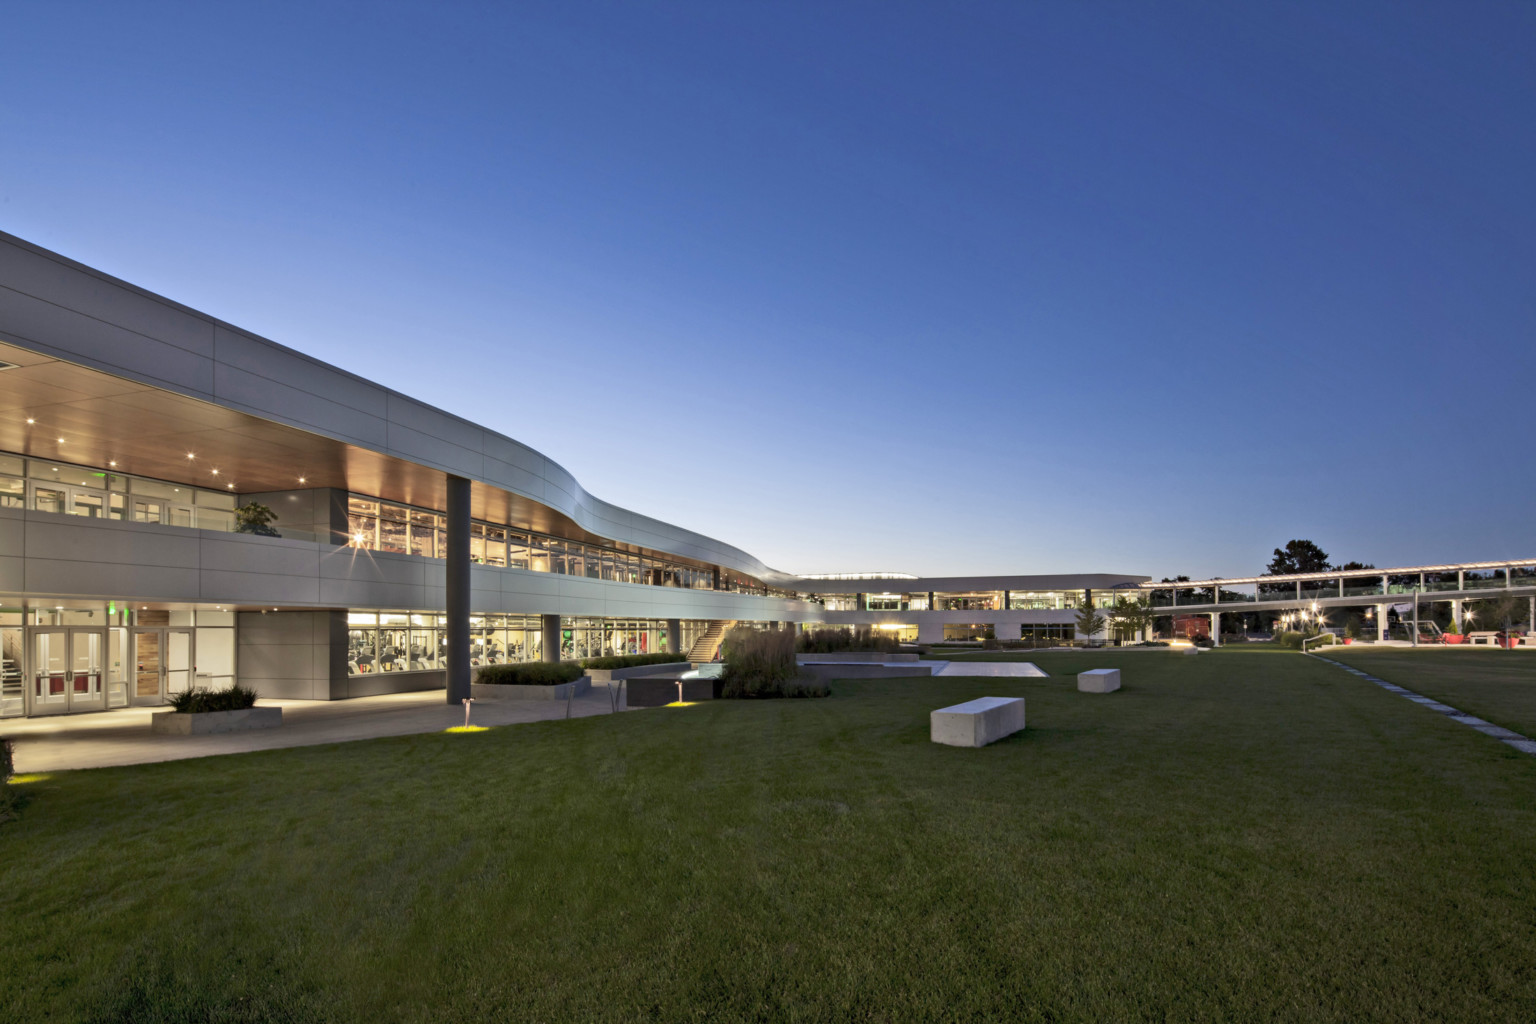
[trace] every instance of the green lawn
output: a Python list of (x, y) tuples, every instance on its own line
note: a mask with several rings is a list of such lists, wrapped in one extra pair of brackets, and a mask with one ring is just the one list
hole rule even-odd
[(1321, 654), (1402, 686), (1531, 737), (1536, 737), (1536, 652), (1520, 649), (1508, 651), (1495, 648), (1470, 650), (1351, 647), (1326, 650)]
[[(720, 702), (455, 735), (441, 734), (60, 775), (32, 784), (21, 819), (0, 826), (1, 1018), (13, 1020), (516, 1020), (1531, 1021), (1536, 1006), (1536, 760), (1332, 667), (1293, 653), (1226, 650), (1197, 657), (1158, 653), (1031, 656), (1054, 679), (839, 682), (827, 700)], [(929, 744), (927, 711), (987, 693), (1028, 697), (1028, 732), (978, 752)], [(1123, 668), (1126, 689), (1109, 696), (1077, 695), (1070, 676), (1088, 663)]]

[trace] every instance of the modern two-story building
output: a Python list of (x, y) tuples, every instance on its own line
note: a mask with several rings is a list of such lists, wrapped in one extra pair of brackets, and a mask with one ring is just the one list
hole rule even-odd
[[(1154, 585), (1144, 576), (1105, 574), (920, 578), (894, 573), (799, 576), (775, 570), (734, 546), (601, 501), (550, 458), (510, 438), (0, 232), (0, 716), (44, 715), (160, 703), (187, 686), (221, 686), (237, 679), (267, 697), (323, 699), (440, 688), (451, 701), (466, 693), (475, 667), (509, 661), (666, 652), (696, 660), (712, 657), (726, 626), (866, 625), (922, 642), (993, 637), (1044, 643), (1071, 638), (1083, 603), (1105, 607)], [(1165, 599), (1219, 619), (1193, 592)], [(248, 514), (254, 506), (276, 513), (265, 529)], [(1211, 598), (1241, 608), (1225, 589)], [(1523, 568), (1504, 585), (1526, 583)]]
[[(774, 629), (815, 622), (884, 624), (928, 639), (1004, 630), (1065, 628), (1084, 589), (1138, 582), (1142, 577), (1033, 577), (861, 582), (803, 578), (772, 569), (744, 550), (599, 500), (549, 457), (509, 438), (8, 235), (0, 236), (0, 715), (38, 715), (157, 703), (185, 687), (241, 681), (266, 696), (317, 699), (442, 687), (453, 700), (476, 666), (504, 661), (665, 652), (708, 657), (726, 625), (737, 621)], [(265, 531), (238, 512), (254, 503), (277, 514)]]

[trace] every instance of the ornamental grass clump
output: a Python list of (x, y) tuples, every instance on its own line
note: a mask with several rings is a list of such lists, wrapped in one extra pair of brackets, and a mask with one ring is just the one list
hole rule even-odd
[(795, 658), (795, 638), (790, 632), (757, 630), (746, 627), (737, 627), (728, 633), (721, 647), (724, 664), (721, 687), (722, 699), (756, 699), (798, 697), (826, 697), (829, 693), (827, 686), (814, 678), (802, 677)]
[(169, 702), (176, 713), (206, 713), (244, 710), (253, 707), (258, 695), (255, 690), (235, 683), (225, 690), (213, 690), (202, 687), (194, 687), (172, 696)]
[(476, 684), (499, 685), (539, 685), (552, 686), (574, 681), (584, 674), (583, 668), (576, 662), (526, 662), (520, 663), (491, 665), (480, 668), (474, 680)]
[(831, 653), (851, 651), (892, 653), (899, 650), (900, 644), (896, 637), (887, 632), (864, 627), (860, 628), (823, 628), (806, 630), (799, 635), (799, 650), (803, 653)]

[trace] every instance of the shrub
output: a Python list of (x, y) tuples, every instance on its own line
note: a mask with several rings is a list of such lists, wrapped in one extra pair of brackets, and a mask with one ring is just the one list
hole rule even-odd
[(212, 690), (202, 687), (194, 687), (172, 696), (169, 703), (177, 713), (206, 713), (243, 710), (253, 706), (257, 698), (257, 692), (234, 682), (227, 690)]
[(900, 649), (900, 642), (888, 632), (867, 628), (832, 628), (807, 629), (799, 635), (798, 650), (803, 653), (832, 653), (846, 651), (877, 652), (894, 652)]
[(767, 699), (790, 698), (816, 698), (829, 696), (830, 691), (827, 684), (813, 678), (796, 678), (785, 681), (757, 682), (726, 676), (722, 681), (720, 695), (722, 699)]
[(14, 772), (12, 740), (0, 737), (0, 821), (4, 821), (11, 817), (18, 801), (10, 782)]
[(590, 669), (609, 670), (654, 664), (669, 663), (678, 663), (686, 661), (686, 654), (676, 652), (670, 653), (661, 653), (596, 657), (583, 660), (580, 664), (583, 668)]
[(582, 666), (575, 662), (524, 662), (519, 663), (491, 665), (480, 668), (474, 681), (479, 684), (496, 685), (556, 685), (574, 681), (584, 674)]
[(277, 520), (278, 516), (270, 507), (253, 501), (236, 509), (236, 532), (271, 537), (279, 537), (279, 533), (271, 524)]

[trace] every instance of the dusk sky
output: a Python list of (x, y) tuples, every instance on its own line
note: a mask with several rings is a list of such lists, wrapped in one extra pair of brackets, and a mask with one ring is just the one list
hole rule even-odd
[(1536, 441), (1536, 3), (1293, 3), (130, 5), (10, 3), (0, 35), (0, 229), (518, 438), (558, 461), (602, 499), (729, 541), (784, 571), (896, 570), (922, 574), (1084, 572), (1238, 576), (1261, 571), (1275, 545), (1310, 537), (1336, 558), (1387, 564), (1535, 557)]

